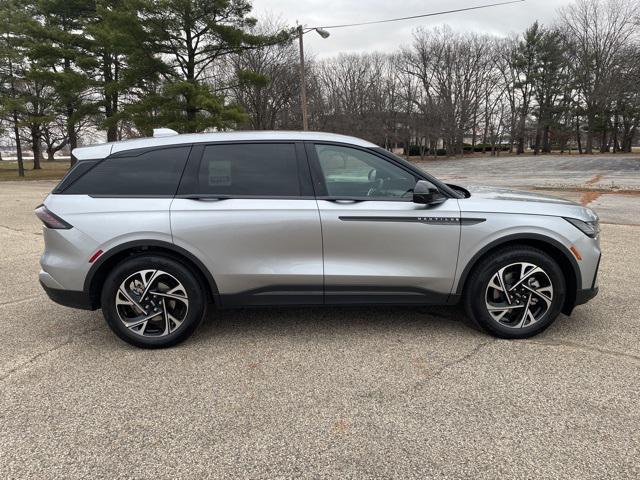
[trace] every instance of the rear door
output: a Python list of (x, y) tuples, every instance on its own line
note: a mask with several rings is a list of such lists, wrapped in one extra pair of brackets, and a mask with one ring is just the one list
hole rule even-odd
[(176, 192), (191, 149), (189, 144), (120, 151), (104, 159), (80, 161), (72, 173), (59, 184), (45, 202), (49, 209), (69, 222), (75, 228), (67, 230), (44, 229), (45, 241), (52, 249), (48, 248), (41, 261), (46, 270), (66, 288), (72, 290), (83, 290), (86, 275), (92, 265), (88, 260), (99, 250), (105, 252), (129, 242), (152, 241), (171, 243), (170, 217), (169, 209)]
[(210, 270), (216, 282), (223, 306), (289, 304), (321, 304), (323, 299), (322, 241), (318, 209), (313, 193), (308, 163), (305, 157), (303, 144), (292, 142), (244, 142), (240, 143), (220, 143), (194, 146), (177, 195), (171, 206), (171, 224), (174, 242), (195, 254)]
[(460, 213), (457, 200), (452, 198), (437, 206), (430, 207), (412, 202), (412, 192), (418, 178), (415, 173), (368, 149), (336, 144), (308, 143), (307, 148), (321, 217), (324, 249), (325, 303), (442, 303), (446, 301), (452, 287), (456, 266), (460, 233)]

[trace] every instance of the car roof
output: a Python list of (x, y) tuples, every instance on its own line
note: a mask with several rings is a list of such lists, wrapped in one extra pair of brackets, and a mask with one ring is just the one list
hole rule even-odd
[(271, 141), (275, 140), (290, 141), (317, 141), (342, 143), (371, 148), (378, 146), (360, 138), (325, 132), (281, 131), (235, 131), (231, 132), (224, 132), (172, 135), (157, 137), (140, 138), (76, 148), (72, 153), (79, 160), (104, 158), (114, 153), (129, 150), (159, 146), (166, 146), (199, 143), (237, 141)]

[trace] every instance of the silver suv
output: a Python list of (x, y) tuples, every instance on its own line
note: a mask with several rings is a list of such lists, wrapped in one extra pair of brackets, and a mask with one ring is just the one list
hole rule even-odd
[(141, 347), (167, 347), (192, 335), (211, 303), (217, 308), (281, 305), (427, 305), (464, 303), (468, 316), (482, 329), (502, 338), (525, 338), (545, 330), (562, 311), (566, 314), (596, 295), (600, 255), (598, 218), (592, 210), (565, 200), (530, 193), (486, 188), (468, 189), (442, 182), (400, 158), (364, 140), (335, 134), (302, 132), (243, 132), (179, 135), (161, 128), (154, 137), (74, 149), (78, 162), (35, 212), (44, 224), (45, 251), (41, 259), (40, 282), (51, 299), (63, 305), (91, 310), (101, 308), (111, 329), (123, 340)]

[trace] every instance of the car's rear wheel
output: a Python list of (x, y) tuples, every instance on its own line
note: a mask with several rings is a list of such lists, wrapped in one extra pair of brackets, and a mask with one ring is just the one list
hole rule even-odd
[(522, 246), (502, 249), (483, 258), (474, 269), (467, 281), (464, 296), (464, 302), (467, 313), (476, 324), (485, 330), (501, 338), (526, 338), (537, 334), (546, 329), (556, 318), (560, 312), (565, 299), (566, 285), (561, 269), (552, 257), (537, 248)]
[(109, 326), (121, 339), (135, 346), (146, 348), (159, 348), (172, 346), (188, 338), (195, 330), (204, 316), (206, 307), (205, 294), (202, 286), (192, 271), (174, 259), (156, 255), (141, 255), (124, 261), (116, 266), (107, 277), (103, 286), (101, 301), (103, 313)]

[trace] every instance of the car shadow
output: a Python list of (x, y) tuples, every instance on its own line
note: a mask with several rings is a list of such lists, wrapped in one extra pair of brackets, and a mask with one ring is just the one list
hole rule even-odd
[(347, 332), (356, 330), (367, 331), (380, 331), (402, 333), (409, 333), (427, 330), (442, 330), (475, 336), (480, 333), (471, 328), (461, 306), (416, 307), (412, 306), (394, 307), (388, 306), (366, 307), (330, 307), (320, 306), (303, 308), (295, 307), (261, 307), (225, 310), (210, 309), (206, 318), (196, 332), (196, 336), (201, 338), (239, 335), (286, 334), (288, 332), (305, 335)]

